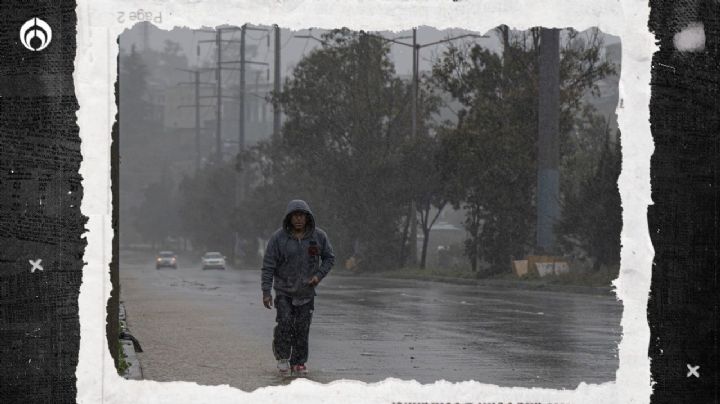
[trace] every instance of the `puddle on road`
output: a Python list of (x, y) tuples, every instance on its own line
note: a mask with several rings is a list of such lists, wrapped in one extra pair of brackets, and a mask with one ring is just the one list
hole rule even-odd
[(208, 286), (203, 283), (195, 281), (189, 281), (182, 279), (176, 279), (178, 280), (171, 281), (168, 285), (172, 287), (182, 287), (204, 291), (211, 291), (216, 290), (220, 288), (220, 286)]

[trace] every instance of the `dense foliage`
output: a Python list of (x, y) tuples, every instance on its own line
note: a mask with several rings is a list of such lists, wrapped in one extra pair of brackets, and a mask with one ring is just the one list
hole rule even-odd
[[(252, 212), (253, 227), (267, 235), (267, 222), (278, 226), (287, 200), (303, 197), (317, 213), (318, 224), (329, 232), (340, 257), (359, 256), (370, 270), (380, 266), (397, 265), (402, 243), (401, 225), (412, 194), (410, 180), (413, 162), (408, 152), (410, 129), (410, 85), (396, 76), (393, 65), (388, 56), (389, 48), (385, 42), (375, 37), (345, 30), (338, 30), (325, 34), (323, 47), (309, 54), (296, 67), (277, 98), (286, 117), (280, 136), (260, 144), (246, 156), (251, 165), (259, 168), (259, 181), (246, 209)], [(425, 137), (429, 103), (424, 103), (420, 113), (419, 132)]]
[[(535, 234), (535, 203), (537, 163), (538, 60), (540, 36), (538, 29), (513, 34), (507, 27), (499, 27), (498, 33), (504, 44), (503, 54), (498, 54), (477, 44), (468, 48), (451, 47), (435, 66), (433, 71), (436, 83), (459, 101), (463, 106), (457, 125), (444, 132), (442, 139), (450, 159), (456, 159), (457, 171), (472, 174), (458, 177), (457, 193), (453, 197), (453, 204), (466, 210), (465, 226), (469, 234), (466, 244), (466, 253), (471, 261), (473, 270), (477, 270), (481, 259), (489, 265), (488, 272), (498, 272), (509, 269), (509, 262), (512, 257), (521, 257), (532, 251)], [(573, 31), (567, 31), (568, 38), (560, 56), (560, 149), (563, 156), (573, 155), (579, 150), (569, 134), (580, 124), (580, 112), (589, 109), (579, 100), (587, 92), (598, 92), (597, 81), (613, 72), (613, 66), (600, 58), (599, 50), (602, 44), (596, 31), (586, 38)], [(566, 165), (561, 168), (561, 177), (579, 167)]]
[[(418, 91), (417, 135), (411, 136), (411, 81), (398, 76), (389, 55), (389, 42), (373, 35), (342, 29), (323, 34), (321, 47), (305, 55), (273, 98), (283, 109), (284, 121), (280, 133), (241, 153), (234, 162), (206, 166), (174, 187), (171, 181), (157, 181), (143, 190), (134, 225), (147, 241), (157, 242), (170, 235), (189, 239), (195, 249), (211, 248), (232, 254), (239, 239), (249, 259), (262, 246), (255, 243), (266, 238), (280, 226), (289, 199), (306, 199), (316, 214), (317, 224), (329, 233), (340, 263), (353, 256), (364, 270), (383, 270), (406, 266), (410, 242), (409, 219), (416, 214), (422, 236), (420, 267), (425, 268), (431, 228), (447, 205), (464, 211), (466, 236), (465, 253), (472, 269), (483, 276), (509, 270), (509, 259), (533, 253), (535, 238), (537, 167), (539, 29), (516, 33), (503, 26), (496, 30), (503, 46), (501, 53), (479, 46), (452, 46), (435, 61), (431, 75), (422, 78)], [(582, 34), (564, 29), (560, 58), (560, 166), (562, 218), (556, 229), (564, 252), (581, 250), (593, 258), (596, 266), (617, 264), (619, 257), (620, 205), (616, 182), (621, 160), (608, 125), (609, 117), (602, 116), (586, 100), (600, 94), (599, 82), (617, 71), (601, 54), (603, 44), (597, 30)], [(133, 51), (122, 60), (121, 80), (126, 80), (121, 111), (141, 121), (148, 119), (143, 106), (145, 68)], [(460, 105), (456, 122), (435, 123), (441, 104), (441, 94)], [(127, 115), (121, 122), (129, 146), (140, 128)], [(242, 200), (235, 201), (239, 172), (244, 176), (247, 187)], [(415, 202), (416, 212), (410, 212), (411, 201)], [(174, 52), (169, 43), (165, 53)]]

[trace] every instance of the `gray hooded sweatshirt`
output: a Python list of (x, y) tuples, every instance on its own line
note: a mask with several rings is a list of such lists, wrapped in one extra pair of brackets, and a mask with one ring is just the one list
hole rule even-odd
[[(308, 281), (314, 276), (322, 280), (332, 268), (335, 258), (332, 247), (325, 232), (315, 226), (315, 220), (308, 204), (302, 200), (292, 200), (288, 205), (282, 227), (275, 232), (268, 241), (263, 261), (261, 286), (264, 296), (271, 296), (271, 289), (275, 289), (276, 294), (291, 296), (294, 305), (300, 305), (309, 302), (315, 294), (315, 288), (308, 285)], [(292, 236), (291, 213), (299, 211), (308, 214), (308, 219), (305, 232), (300, 241)]]

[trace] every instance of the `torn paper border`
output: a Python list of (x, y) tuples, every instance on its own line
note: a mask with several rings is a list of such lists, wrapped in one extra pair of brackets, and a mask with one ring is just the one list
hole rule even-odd
[[(81, 212), (89, 218), (86, 236), (88, 243), (79, 300), (81, 332), (77, 385), (79, 403), (191, 403), (198, 402), (231, 403), (238, 402), (271, 403), (291, 401), (295, 403), (489, 402), (596, 403), (619, 402), (648, 403), (651, 392), (650, 361), (648, 356), (649, 332), (646, 315), (653, 254), (647, 223), (647, 207), (650, 203), (650, 158), (653, 148), (649, 122), (650, 81), (650, 61), (655, 48), (654, 38), (648, 30), (649, 4), (645, 2), (624, 0), (618, 1), (567, 0), (548, 2), (527, 1), (433, 0), (305, 0), (281, 1), (251, 0), (159, 1), (79, 0), (78, 4), (77, 49), (74, 78), (80, 108), (78, 112), (83, 159), (81, 170), (85, 192)], [(188, 382), (129, 381), (118, 376), (108, 349), (105, 333), (106, 307), (111, 288), (109, 271), (112, 238), (110, 178), (110, 138), (116, 112), (114, 89), (117, 69), (117, 38), (132, 22), (119, 23), (116, 13), (143, 10), (164, 15), (158, 28), (169, 30), (175, 26), (212, 27), (224, 24), (276, 24), (289, 29), (347, 27), (358, 30), (399, 30), (424, 25), (440, 29), (461, 28), (484, 33), (503, 23), (521, 31), (534, 26), (572, 27), (580, 31), (596, 26), (606, 33), (619, 36), (623, 45), (618, 116), (623, 157), (619, 186), (623, 209), (622, 251), (620, 277), (614, 284), (624, 307), (621, 324), (623, 335), (619, 348), (619, 366), (615, 381), (597, 385), (581, 384), (574, 390), (499, 387), (475, 382), (422, 384), (394, 379), (372, 384), (342, 380), (325, 384), (299, 379), (287, 386), (267, 387), (249, 393), (227, 386), (203, 386)]]

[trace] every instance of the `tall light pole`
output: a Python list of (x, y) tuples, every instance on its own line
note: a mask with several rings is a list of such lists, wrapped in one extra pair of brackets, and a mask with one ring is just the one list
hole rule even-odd
[[(274, 88), (275, 98), (280, 93), (281, 67), (281, 39), (280, 41), (281, 31), (279, 26), (275, 24), (274, 29), (275, 36), (274, 37)], [(278, 136), (280, 132), (281, 118), (281, 108), (276, 98), (273, 102), (273, 135)]]
[[(388, 42), (412, 48), (412, 72), (411, 95), (411, 138), (416, 140), (417, 136), (418, 93), (419, 81), (419, 52), (423, 48), (448, 42), (467, 37), (478, 38), (489, 38), (486, 35), (466, 34), (424, 44), (417, 44), (417, 30), (414, 26), (412, 37), (412, 43), (407, 43), (398, 40), (402, 38), (387, 38), (380, 35), (362, 32), (362, 34)], [(410, 237), (409, 247), (410, 263), (414, 266), (417, 262), (417, 216), (415, 200), (413, 195), (410, 201), (409, 217)], [(310, 35), (299, 35), (295, 38), (311, 38), (325, 45), (326, 41)]]
[[(241, 154), (244, 148), (245, 138), (245, 97), (246, 71), (245, 67), (246, 39), (246, 34), (247, 28), (245, 24), (241, 28), (240, 62), (239, 87), (238, 101), (239, 105), (239, 118), (238, 122), (239, 126), (238, 131), (238, 154)], [(242, 193), (242, 188), (240, 192)]]
[[(411, 102), (411, 138), (416, 140), (417, 134), (418, 97), (419, 79), (419, 53), (421, 49), (467, 37), (478, 38), (488, 38), (484, 35), (466, 34), (428, 43), (422, 44), (417, 44), (417, 30), (414, 26), (412, 30), (412, 44), (396, 40), (399, 38), (386, 38), (382, 36), (368, 33), (364, 34), (386, 41), (412, 48), (412, 65)], [(410, 232), (409, 253), (411, 265), (417, 265), (417, 209), (414, 196), (412, 195), (410, 203), (409, 222)]]
[[(419, 48), (417, 44), (417, 29), (413, 26), (412, 33), (412, 75), (411, 96), (412, 100), (411, 119), (411, 137), (414, 141), (417, 137), (417, 108), (418, 74), (418, 58)], [(417, 264), (417, 210), (414, 193), (411, 196), (409, 216), (410, 236), (409, 250), (410, 262), (413, 266)]]
[(222, 31), (218, 28), (216, 33), (217, 65), (216, 75), (217, 87), (216, 94), (217, 98), (216, 103), (217, 107), (216, 112), (216, 164), (220, 164), (222, 160), (222, 99), (222, 68), (221, 70), (222, 62)]
[(538, 127), (537, 230), (537, 247), (543, 254), (554, 254), (556, 245), (554, 226), (560, 217), (559, 194), (559, 114), (560, 110), (559, 95), (560, 84), (559, 79), (560, 54), (559, 49), (559, 30), (542, 28), (541, 33), (538, 59), (539, 69)]

